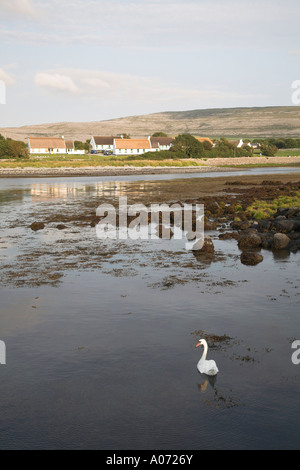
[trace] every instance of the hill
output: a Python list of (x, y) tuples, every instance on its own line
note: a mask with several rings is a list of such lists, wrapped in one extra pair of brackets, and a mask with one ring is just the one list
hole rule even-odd
[(84, 141), (94, 135), (113, 135), (127, 133), (134, 137), (151, 135), (155, 132), (161, 131), (173, 136), (182, 133), (189, 133), (200, 136), (218, 137), (222, 136), (233, 137), (300, 137), (300, 106), (284, 107), (244, 108), (232, 108), (197, 110), (174, 112), (166, 112), (137, 116), (133, 116), (97, 122), (67, 122), (26, 126), (15, 128), (0, 128), (0, 133), (6, 137), (25, 141), (28, 136), (65, 136), (65, 138)]

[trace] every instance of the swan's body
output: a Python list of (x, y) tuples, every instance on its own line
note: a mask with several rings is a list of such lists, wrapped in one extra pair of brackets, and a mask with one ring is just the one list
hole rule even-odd
[(217, 366), (214, 360), (206, 360), (208, 349), (208, 345), (206, 341), (207, 340), (202, 339), (196, 346), (197, 347), (201, 345), (204, 347), (204, 351), (202, 356), (197, 365), (197, 367), (200, 373), (205, 374), (209, 376), (216, 376), (219, 371)]

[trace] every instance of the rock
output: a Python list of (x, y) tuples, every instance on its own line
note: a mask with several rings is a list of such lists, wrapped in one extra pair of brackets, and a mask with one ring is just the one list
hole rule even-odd
[(272, 233), (264, 233), (260, 235), (262, 240), (262, 248), (265, 249), (272, 249), (273, 242), (274, 236), (274, 234)]
[(196, 242), (192, 249), (193, 251), (197, 251), (198, 253), (213, 254), (215, 250), (214, 245), (211, 239), (211, 237), (207, 236), (204, 237), (204, 243), (203, 240), (198, 240), (200, 241)]
[(55, 227), (59, 230), (63, 230), (67, 228), (64, 224), (59, 224)]
[(243, 252), (241, 255), (241, 260), (242, 264), (252, 266), (254, 266), (262, 262), (263, 260), (263, 256), (258, 253), (254, 252)]
[(268, 232), (271, 228), (272, 222), (270, 220), (266, 219), (264, 220), (260, 220), (258, 223), (258, 231), (263, 232)]
[(35, 222), (33, 223), (32, 223), (30, 227), (33, 231), (37, 231), (42, 230), (45, 228), (45, 224), (41, 222)]
[(273, 221), (272, 225), (272, 229), (275, 229), (276, 232), (285, 233), (290, 233), (294, 228), (294, 224), (293, 220), (286, 219), (285, 217), (280, 216)]
[(217, 226), (217, 223), (209, 221), (205, 221), (204, 224), (204, 229), (205, 231), (216, 230)]
[(290, 242), (290, 238), (286, 235), (282, 233), (276, 233), (274, 236), (272, 245), (272, 249), (275, 250), (282, 250), (288, 247), (288, 246)]
[(262, 243), (261, 237), (258, 234), (254, 233), (248, 233), (246, 234), (242, 234), (239, 239), (238, 243), (239, 249), (244, 250), (253, 249), (261, 247)]
[(240, 230), (246, 230), (250, 228), (252, 224), (250, 221), (246, 220), (247, 221), (243, 221), (240, 225)]
[(219, 237), (220, 240), (229, 240), (233, 239), (238, 240), (239, 238), (239, 234), (236, 232), (225, 232), (220, 234)]

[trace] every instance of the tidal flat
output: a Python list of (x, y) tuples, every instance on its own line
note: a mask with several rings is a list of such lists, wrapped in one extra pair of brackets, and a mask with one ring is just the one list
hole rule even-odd
[[(247, 209), (256, 200), (271, 200), (298, 192), (300, 185), (300, 172), (274, 174), (270, 171), (262, 175), (198, 176), (122, 180), (121, 178), (21, 179), (1, 180), (0, 192), (1, 234), (0, 242), (1, 294), (0, 321), (0, 339), (6, 342), (8, 364), (0, 367), (3, 386), (0, 403), (2, 438), (0, 447), (12, 449), (77, 449), (163, 449), (298, 448), (300, 399), (297, 391), (300, 384), (299, 367), (292, 362), (292, 342), (300, 337), (299, 300), (300, 296), (299, 251), (266, 249), (261, 246), (254, 250), (262, 255), (263, 261), (255, 266), (242, 265), (238, 239), (246, 230), (251, 231)], [(96, 234), (98, 205), (107, 203), (117, 206), (120, 195), (128, 197), (128, 204), (141, 203), (147, 206), (156, 203), (205, 204), (205, 234), (210, 236), (215, 249), (213, 254), (203, 256), (186, 249), (183, 240), (100, 240)], [(201, 336), (209, 342), (209, 357), (216, 360), (220, 372), (215, 380), (200, 376), (196, 368), (200, 353), (194, 346)]]

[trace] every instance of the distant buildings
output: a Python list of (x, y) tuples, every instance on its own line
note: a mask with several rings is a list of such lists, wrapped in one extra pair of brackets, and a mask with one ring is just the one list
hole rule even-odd
[(90, 142), (91, 147), (93, 151), (98, 152), (109, 151), (113, 152), (114, 139), (118, 137), (108, 136), (93, 136)]
[(118, 137), (93, 136), (90, 143), (91, 147), (93, 151), (102, 152), (109, 152), (116, 156), (123, 155), (136, 155), (143, 154), (149, 152), (154, 152), (162, 150), (169, 150), (172, 145), (173, 139), (168, 137), (153, 137), (134, 139), (130, 139), (126, 138)]
[[(90, 146), (92, 153), (99, 153), (108, 154), (116, 156), (135, 155), (142, 155), (149, 152), (156, 152), (166, 150), (170, 150), (173, 144), (173, 139), (170, 137), (162, 136), (143, 138), (124, 138), (122, 136), (92, 136), (90, 142)], [(65, 140), (64, 136), (55, 138), (51, 137), (28, 137), (28, 147), (30, 154), (53, 155), (82, 155), (87, 152), (84, 150), (75, 150), (74, 145), (74, 141), (70, 140)], [(260, 148), (260, 144), (256, 143), (245, 142), (241, 139), (236, 141), (228, 141), (237, 148), (241, 148), (246, 145), (254, 149)], [(215, 143), (208, 137), (195, 137), (199, 142), (208, 144), (212, 147), (215, 147)]]
[(64, 137), (57, 138), (47, 137), (28, 137), (28, 147), (30, 154), (52, 154), (56, 155), (63, 154), (72, 154), (74, 155), (85, 154), (85, 150), (75, 150), (73, 141), (65, 141)]

